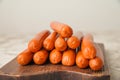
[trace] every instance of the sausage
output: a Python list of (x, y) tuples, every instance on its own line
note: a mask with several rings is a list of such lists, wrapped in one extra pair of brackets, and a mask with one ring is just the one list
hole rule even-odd
[(43, 45), (46, 50), (50, 50), (49, 51), (54, 49), (55, 45), (55, 41), (57, 37), (57, 33), (55, 32), (52, 33), (44, 40)]
[(95, 47), (97, 52), (96, 56), (98, 57), (94, 57), (96, 58), (90, 60), (89, 63), (90, 68), (93, 70), (98, 70), (102, 69), (102, 68), (104, 64), (104, 58), (103, 53), (99, 45), (97, 44), (95, 44)]
[(90, 59), (89, 64), (89, 65), (91, 69), (96, 71), (102, 69), (103, 65), (103, 62), (101, 58), (100, 57), (96, 57), (92, 59)]
[(60, 36), (56, 39), (55, 44), (55, 48), (60, 51), (62, 51), (66, 50), (67, 46), (67, 41), (66, 43), (65, 39)]
[(67, 43), (68, 47), (72, 49), (75, 49), (80, 46), (81, 41), (83, 36), (82, 32), (79, 31), (77, 32), (74, 34), (73, 33), (73, 37), (72, 35), (69, 39), (68, 37)]
[(20, 53), (17, 57), (17, 62), (21, 65), (25, 65), (29, 64), (32, 60), (33, 58), (33, 54), (29, 49), (25, 49), (24, 51)]
[(67, 38), (71, 36), (72, 36), (73, 32), (72, 28), (68, 25), (66, 24), (55, 21), (54, 21), (50, 23), (50, 27), (55, 31), (61, 35), (62, 37)]
[(30, 51), (35, 53), (35, 52), (39, 51), (42, 47), (43, 46), (43, 42), (45, 39), (50, 33), (48, 30), (45, 30), (40, 32), (28, 43), (28, 47)]
[(93, 59), (96, 55), (96, 50), (93, 40), (93, 36), (89, 34), (87, 34), (83, 37), (82, 42), (81, 49), (84, 57), (87, 59)]
[(82, 46), (86, 46), (90, 44), (90, 45), (94, 43), (93, 35), (91, 34), (87, 34), (83, 36), (82, 41)]
[(76, 56), (75, 51), (71, 49), (67, 50), (63, 52), (62, 60), (62, 64), (66, 66), (71, 66), (75, 64), (75, 60)]
[(77, 53), (76, 60), (76, 65), (80, 68), (87, 68), (89, 64), (89, 60), (85, 58), (84, 57), (82, 53), (82, 51), (80, 51)]
[(96, 57), (97, 55), (100, 59), (101, 57), (101, 59), (103, 63), (104, 66), (104, 55), (102, 54), (104, 54), (100, 46), (98, 45), (100, 44), (95, 44), (96, 52)]
[(56, 49), (55, 49), (51, 51), (49, 57), (51, 63), (53, 64), (57, 64), (61, 62), (62, 58), (62, 52), (61, 52)]
[(44, 49), (43, 49), (39, 51), (34, 54), (33, 59), (34, 63), (37, 64), (43, 64), (47, 61), (48, 57), (48, 52)]

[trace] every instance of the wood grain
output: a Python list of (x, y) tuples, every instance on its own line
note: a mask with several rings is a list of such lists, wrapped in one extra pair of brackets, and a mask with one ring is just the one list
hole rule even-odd
[(79, 68), (75, 65), (71, 67), (64, 66), (60, 64), (56, 65), (53, 65), (48, 62), (47, 64), (41, 65), (36, 65), (32, 63), (30, 65), (24, 66), (19, 65), (16, 61), (16, 58), (11, 61), (4, 66), (0, 69), (0, 80), (110, 80), (110, 75), (108, 67), (105, 56), (104, 45), (102, 44), (98, 44), (103, 52), (103, 54), (100, 54), (103, 56), (104, 60), (104, 68), (103, 66), (102, 70), (98, 71), (93, 71), (89, 68), (85, 69), (81, 69)]

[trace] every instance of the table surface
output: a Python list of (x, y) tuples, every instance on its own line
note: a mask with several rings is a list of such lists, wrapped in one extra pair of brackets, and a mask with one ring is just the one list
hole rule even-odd
[[(120, 58), (120, 49), (119, 51), (120, 45), (120, 31), (104, 31), (100, 32), (99, 31), (95, 32), (90, 32), (92, 33), (94, 37), (94, 41), (99, 43), (103, 43), (105, 47), (106, 55), (105, 53), (107, 61), (109, 65), (109, 68), (111, 76), (111, 80), (119, 80), (120, 78), (120, 62), (119, 64)], [(17, 34), (12, 35), (4, 34), (0, 34), (0, 68), (14, 58), (23, 50), (27, 47), (27, 45), (28, 41), (36, 34), (21, 34), (17, 35)]]

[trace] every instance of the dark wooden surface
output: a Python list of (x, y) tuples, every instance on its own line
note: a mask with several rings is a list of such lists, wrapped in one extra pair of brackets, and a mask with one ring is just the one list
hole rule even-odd
[(16, 61), (16, 59), (14, 59), (8, 63), (0, 69), (0, 80), (110, 80), (110, 76), (108, 67), (107, 62), (105, 56), (104, 45), (102, 44), (96, 44), (99, 45), (103, 53), (103, 54), (100, 55), (104, 58), (104, 68), (103, 66), (102, 70), (98, 71), (93, 71), (90, 69), (89, 68), (85, 69), (81, 69), (79, 68), (75, 65), (71, 67), (64, 66), (60, 64), (57, 65), (53, 65), (48, 62), (47, 64), (42, 65), (38, 65), (32, 64), (25, 66), (20, 66)]

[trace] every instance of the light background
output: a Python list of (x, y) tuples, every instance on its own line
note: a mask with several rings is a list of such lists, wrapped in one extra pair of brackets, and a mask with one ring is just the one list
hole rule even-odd
[(29, 40), (32, 39), (35, 34), (44, 29), (50, 29), (49, 25), (51, 21), (55, 20), (58, 21), (68, 24), (75, 30), (80, 30), (86, 32), (91, 32), (94, 36), (95, 41), (99, 43), (103, 43), (105, 47), (106, 54), (106, 58), (108, 62), (111, 76), (111, 80), (119, 80), (120, 78), (120, 62), (119, 64), (120, 58), (120, 49), (119, 51), (120, 45), (120, 0), (0, 0), (0, 68), (8, 62), (17, 56), (20, 52), (26, 48)]
[(62, 22), (70, 25), (74, 30), (91, 31), (120, 31), (120, 0), (0, 0), (0, 34), (21, 34), (32, 33), (36, 33), (44, 29), (50, 29), (49, 24), (50, 22), (54, 20)]

